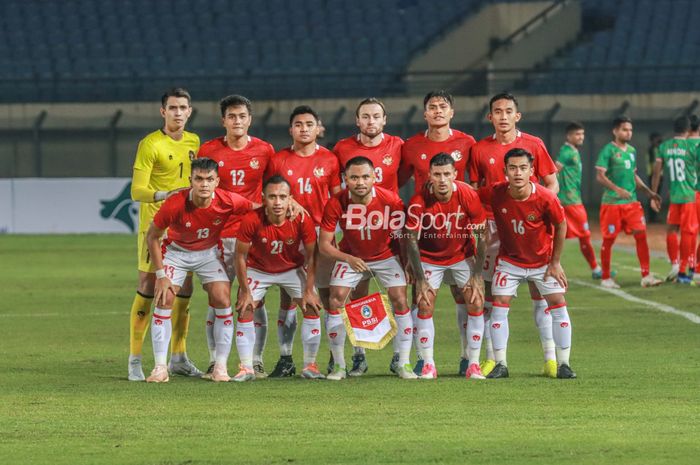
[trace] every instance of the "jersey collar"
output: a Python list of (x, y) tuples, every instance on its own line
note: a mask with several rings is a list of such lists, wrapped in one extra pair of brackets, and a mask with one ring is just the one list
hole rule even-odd
[[(516, 139), (520, 138), (522, 134), (520, 130), (516, 129)], [(495, 132), (492, 136), (492, 140), (496, 140), (497, 139), (496, 134)]]
[[(427, 128), (424, 133), (424, 137), (428, 137), (429, 130)], [(449, 133), (449, 136), (452, 137), (453, 133), (452, 129), (450, 128), (448, 129)]]

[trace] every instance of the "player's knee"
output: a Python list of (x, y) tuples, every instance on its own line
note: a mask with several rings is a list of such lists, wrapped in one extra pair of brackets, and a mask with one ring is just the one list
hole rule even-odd
[(425, 300), (421, 300), (419, 303), (418, 308), (418, 314), (422, 317), (432, 317), (433, 313), (433, 305), (424, 301)]
[(456, 304), (464, 304), (465, 302), (464, 297), (460, 288), (455, 285), (451, 285), (450, 288), (451, 293)]
[(156, 278), (154, 273), (139, 272), (138, 292), (143, 295), (154, 296)]
[(564, 304), (565, 302), (565, 297), (563, 293), (558, 293), (554, 294), (550, 294), (546, 296), (545, 296), (548, 306), (552, 306)]
[(478, 302), (476, 303), (471, 303), (467, 304), (467, 314), (470, 316), (479, 316), (484, 314), (484, 312), (483, 303), (479, 304)]

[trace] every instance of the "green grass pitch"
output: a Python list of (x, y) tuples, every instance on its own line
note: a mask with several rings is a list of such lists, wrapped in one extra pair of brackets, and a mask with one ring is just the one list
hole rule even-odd
[[(567, 297), (574, 328), (572, 363), (580, 378), (571, 382), (541, 378), (541, 353), (525, 287), (511, 310), (510, 379), (469, 382), (456, 376), (459, 346), (453, 305), (446, 288), (440, 293), (436, 321), (436, 359), (440, 376), (436, 381), (403, 381), (389, 375), (390, 348), (368, 354), (370, 370), (367, 376), (338, 383), (293, 379), (221, 384), (175, 377), (165, 386), (126, 382), (128, 314), (136, 282), (134, 236), (107, 235), (99, 236), (0, 236), (0, 275), (3, 285), (0, 308), (0, 464), (138, 464), (373, 463), (654, 464), (688, 464), (700, 461), (700, 324), (593, 289), (573, 284)], [(700, 314), (700, 288), (668, 284), (656, 289), (640, 289), (635, 256), (616, 250), (613, 258), (623, 289), (634, 296)], [(206, 307), (203, 291), (198, 290), (192, 304), (193, 318), (188, 342), (190, 356), (203, 368), (207, 360), (203, 321)], [(575, 243), (568, 242), (564, 264), (569, 277), (590, 282), (590, 275)], [(268, 300), (272, 320), (265, 359), (269, 370), (277, 359), (276, 320), (277, 290), (272, 291)], [(652, 259), (652, 269), (662, 276), (668, 268), (662, 259)], [(144, 358), (147, 371), (153, 366), (148, 337)], [(300, 336), (296, 336), (295, 361), (301, 361)], [(324, 341), (319, 360), (325, 365), (327, 350)], [(230, 361), (231, 372), (238, 362), (235, 348)]]

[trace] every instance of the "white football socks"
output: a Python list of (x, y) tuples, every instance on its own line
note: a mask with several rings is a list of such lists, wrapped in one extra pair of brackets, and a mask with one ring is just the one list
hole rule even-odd
[(255, 336), (255, 341), (253, 355), (253, 359), (254, 363), (262, 363), (264, 349), (265, 349), (267, 337), (268, 322), (267, 310), (264, 303), (254, 310), (253, 317)]
[(296, 310), (296, 305), (295, 307), (288, 309), (279, 308), (277, 326), (278, 338), (280, 349), (280, 356), (292, 356), (294, 338), (297, 327)]
[(433, 354), (435, 332), (433, 318), (432, 316), (421, 316), (419, 313), (417, 320), (418, 346), (425, 364), (430, 364), (435, 365)]
[(213, 330), (215, 343), (215, 363), (226, 365), (227, 363), (231, 348), (234, 328), (233, 319), (233, 315), (231, 307), (221, 309), (214, 309), (215, 315), (215, 321), (213, 326)]
[(158, 365), (166, 365), (172, 331), (171, 313), (172, 309), (164, 309), (156, 307), (153, 312), (151, 326), (151, 334), (155, 364)]
[(346, 335), (346, 331), (342, 316), (339, 314), (329, 314), (327, 322), (327, 331), (331, 353), (332, 353), (335, 365), (338, 365), (341, 369), (345, 369), (346, 367), (344, 352), (344, 346)]
[(241, 366), (247, 368), (252, 369), (253, 365), (253, 350), (255, 342), (255, 333), (253, 320), (244, 321), (238, 320), (236, 332), (236, 345), (239, 355)]
[(490, 330), (494, 353), (494, 360), (502, 365), (507, 366), (506, 354), (509, 335), (509, 328), (508, 319), (509, 305), (494, 303), (491, 314), (490, 323)]
[(483, 317), (484, 321), (484, 339), (483, 344), (485, 348), (486, 352), (485, 360), (495, 360), (495, 358), (491, 336), (490, 325), (490, 321), (493, 301), (486, 297), (484, 304), (484, 313)]
[(455, 304), (456, 318), (457, 325), (461, 343), (461, 354), (460, 354), (462, 358), (468, 358), (468, 348), (467, 329), (468, 321), (467, 312), (467, 308), (466, 304)]
[(395, 318), (397, 326), (397, 334), (394, 339), (395, 343), (395, 353), (398, 352), (399, 356), (399, 366), (403, 366), (410, 363), (410, 354), (413, 337), (413, 319), (410, 310), (407, 309), (402, 313), (395, 312)]
[(315, 363), (321, 340), (321, 330), (320, 317), (312, 317), (304, 316), (301, 330), (303, 350), (304, 364), (307, 365), (311, 363)]
[(555, 345), (552, 333), (552, 318), (547, 308), (547, 304), (545, 298), (536, 299), (532, 298), (533, 308), (533, 319), (538, 330), (543, 351), (544, 361), (553, 360), (555, 359)]
[(467, 330), (466, 334), (467, 344), (467, 355), (470, 364), (479, 363), (480, 353), (483, 337), (485, 324), (483, 314), (480, 313), (475, 315), (468, 314), (467, 323)]
[(569, 365), (569, 361), (572, 337), (572, 326), (566, 304), (566, 303), (558, 305), (549, 308), (551, 313), (553, 325), (553, 334), (556, 347), (556, 354), (558, 365), (564, 364)]

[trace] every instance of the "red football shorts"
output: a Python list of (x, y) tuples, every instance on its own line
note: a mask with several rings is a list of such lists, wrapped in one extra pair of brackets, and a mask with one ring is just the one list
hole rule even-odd
[(564, 210), (567, 223), (567, 230), (566, 237), (567, 239), (572, 238), (589, 237), (591, 233), (590, 232), (587, 215), (585, 208), (582, 204), (577, 204), (575, 205), (568, 205), (564, 206)]
[(641, 204), (639, 201), (626, 204), (602, 204), (600, 211), (600, 227), (603, 238), (613, 238), (617, 236), (621, 230), (627, 234), (631, 234), (634, 231), (646, 231), (646, 224)]
[(695, 201), (690, 203), (678, 204), (670, 204), (667, 217), (667, 224), (672, 225), (679, 225), (682, 231), (692, 234), (697, 234), (698, 228), (698, 220)]

